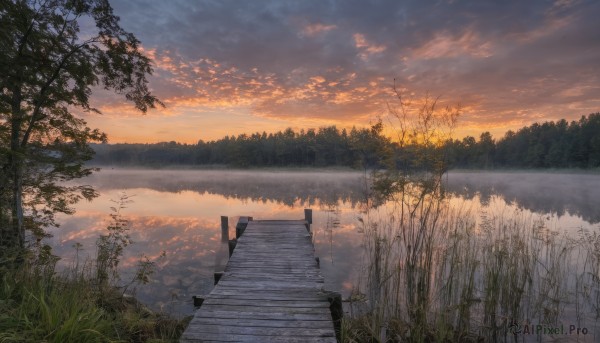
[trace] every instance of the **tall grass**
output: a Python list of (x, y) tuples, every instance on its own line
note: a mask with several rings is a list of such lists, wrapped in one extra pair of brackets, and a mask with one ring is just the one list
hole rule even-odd
[(113, 327), (110, 315), (93, 300), (97, 298), (94, 290), (85, 278), (77, 277), (65, 278), (57, 277), (52, 264), (42, 265), (33, 264), (28, 262), (19, 270), (12, 273), (4, 273), (0, 290), (1, 307), (0, 324), (0, 342), (21, 342), (25, 341), (70, 342), (83, 341), (96, 342), (107, 341), (112, 335)]
[[(152, 262), (146, 259), (140, 261), (140, 268), (135, 279), (123, 286), (118, 274), (117, 267), (124, 247), (130, 243), (127, 234), (128, 223), (121, 215), (121, 211), (128, 198), (124, 196), (118, 202), (118, 207), (114, 208), (107, 234), (100, 237), (97, 246), (97, 259), (80, 261), (78, 253), (72, 265), (59, 272), (56, 269), (57, 258), (52, 255), (50, 249), (42, 245), (30, 250), (29, 256), (19, 264), (19, 268), (9, 268), (16, 264), (8, 263), (0, 264), (0, 342), (167, 342), (176, 341), (185, 328), (186, 320), (179, 320), (171, 318), (165, 314), (153, 313), (130, 296), (125, 295), (126, 287), (145, 281), (152, 270)], [(79, 253), (79, 245), (74, 246)]]
[[(419, 184), (405, 184), (403, 191), (384, 206), (362, 217), (362, 228), (365, 251), (364, 271), (358, 292), (363, 294), (367, 313), (346, 319), (342, 337), (347, 342), (514, 342), (527, 340), (514, 332), (528, 325), (542, 325), (546, 327), (598, 327), (600, 292), (600, 233), (582, 229), (577, 237), (571, 237), (548, 228), (544, 220), (509, 207), (479, 212), (451, 201), (441, 188), (424, 192)], [(545, 337), (563, 337), (546, 333), (533, 336), (540, 341)], [(352, 307), (359, 307), (355, 300)]]

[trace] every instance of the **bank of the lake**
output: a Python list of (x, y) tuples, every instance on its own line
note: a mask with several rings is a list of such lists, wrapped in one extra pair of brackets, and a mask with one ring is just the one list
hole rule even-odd
[(101, 278), (100, 263), (96, 260), (83, 260), (68, 267), (57, 270), (56, 265), (57, 259), (45, 249), (40, 250), (34, 247), (30, 251), (30, 255), (20, 261), (0, 261), (0, 342), (46, 342), (50, 343), (81, 342), (173, 342), (178, 340), (190, 319), (189, 317), (174, 316), (165, 312), (152, 310), (137, 300), (132, 288), (123, 285), (117, 275), (113, 274), (114, 282), (103, 282)]

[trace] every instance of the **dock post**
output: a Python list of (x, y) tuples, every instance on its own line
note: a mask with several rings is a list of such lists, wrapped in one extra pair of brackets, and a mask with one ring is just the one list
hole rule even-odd
[(222, 237), (221, 241), (224, 242), (228, 242), (229, 240), (229, 231), (228, 220), (228, 216), (221, 216), (221, 223)]
[(204, 301), (204, 297), (203, 296), (199, 296), (195, 295), (193, 297), (192, 295), (193, 303), (194, 307), (201, 307)]
[(247, 217), (243, 216), (245, 217), (240, 217), (238, 222), (236, 226), (236, 239), (239, 239), (245, 230), (248, 224), (249, 220), (251, 220), (251, 217)]
[(306, 225), (308, 231), (310, 232), (310, 226), (312, 223), (312, 209), (304, 209), (305, 220), (307, 224)]
[(330, 304), (330, 309), (331, 315), (333, 322), (337, 340), (340, 341), (341, 337), (340, 338), (341, 328), (341, 324), (343, 317), (343, 313), (342, 298), (340, 293), (336, 292), (328, 292), (328, 300)]
[(214, 285), (216, 285), (219, 281), (223, 275), (225, 273), (221, 271), (219, 272), (215, 272), (214, 275)]
[(237, 239), (232, 239), (228, 241), (229, 253), (229, 254), (230, 259), (232, 255), (237, 243)]

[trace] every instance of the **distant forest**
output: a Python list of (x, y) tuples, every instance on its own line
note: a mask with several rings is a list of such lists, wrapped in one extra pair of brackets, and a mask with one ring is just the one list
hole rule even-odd
[[(406, 156), (411, 156), (411, 147), (401, 148), (382, 134), (382, 125), (376, 125), (371, 128), (340, 130), (333, 126), (296, 132), (290, 128), (276, 133), (255, 133), (250, 135), (228, 136), (218, 140), (206, 142), (200, 141), (196, 144), (181, 144), (173, 141), (153, 144), (93, 144), (96, 155), (92, 163), (99, 165), (144, 166), (187, 165), (191, 166), (214, 165), (224, 165), (234, 167), (290, 167), (294, 166), (321, 167), (343, 166), (348, 167), (378, 167), (383, 155), (394, 158), (397, 164), (411, 165)], [(600, 113), (594, 113), (569, 123), (565, 120), (537, 123), (520, 129), (516, 132), (510, 131), (496, 141), (488, 131), (476, 138), (469, 135), (461, 140), (448, 140), (442, 148), (450, 168), (492, 169), (497, 168), (600, 168)]]

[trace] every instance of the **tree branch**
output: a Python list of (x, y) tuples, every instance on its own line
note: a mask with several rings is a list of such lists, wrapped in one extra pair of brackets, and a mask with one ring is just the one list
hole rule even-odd
[(41, 108), (43, 104), (43, 99), (46, 92), (51, 85), (57, 78), (63, 69), (65, 64), (69, 58), (83, 47), (95, 40), (95, 38), (87, 41), (79, 45), (74, 48), (66, 55), (63, 58), (59, 64), (56, 68), (51, 76), (42, 87), (40, 91), (38, 100), (33, 111), (26, 130), (20, 145), (22, 148), (25, 147), (28, 142), (31, 133), (41, 111)]

